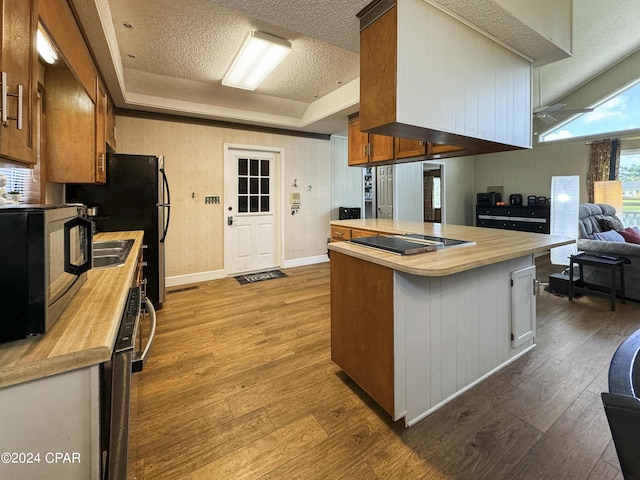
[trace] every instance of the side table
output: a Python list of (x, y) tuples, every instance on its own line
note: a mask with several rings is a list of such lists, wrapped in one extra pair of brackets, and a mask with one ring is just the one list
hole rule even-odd
[[(623, 257), (619, 257), (603, 255), (593, 255), (582, 253), (570, 256), (570, 272), (574, 272), (574, 265), (578, 265), (579, 269), (579, 274), (577, 280), (574, 280), (574, 276), (570, 274), (569, 289), (569, 300), (572, 300), (575, 293), (591, 294), (609, 297), (611, 304), (611, 311), (615, 311), (615, 300), (618, 293), (621, 297), (622, 303), (625, 303), (625, 296), (624, 265), (631, 261)], [(610, 282), (609, 291), (602, 290), (602, 287), (591, 284), (584, 281), (583, 270), (584, 264), (598, 268), (608, 268), (610, 272)], [(619, 270), (620, 282), (620, 289), (616, 289), (616, 270)]]

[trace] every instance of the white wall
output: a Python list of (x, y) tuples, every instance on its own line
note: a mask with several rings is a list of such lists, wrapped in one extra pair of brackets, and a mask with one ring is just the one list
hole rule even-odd
[(423, 222), (424, 217), (423, 192), (423, 169), (422, 162), (414, 162), (410, 163), (398, 164), (394, 166), (394, 201), (393, 216), (394, 220), (399, 220)]
[(421, 0), (398, 1), (397, 63), (396, 67), (397, 87), (396, 119), (399, 123), (522, 147), (531, 147), (531, 66), (528, 61), (451, 16)]
[(348, 166), (348, 137), (333, 135), (330, 140), (331, 146), (331, 198), (330, 202), (331, 208), (331, 220), (338, 220), (339, 216), (338, 207), (360, 207), (362, 210), (362, 215), (364, 218), (363, 189), (363, 167)]

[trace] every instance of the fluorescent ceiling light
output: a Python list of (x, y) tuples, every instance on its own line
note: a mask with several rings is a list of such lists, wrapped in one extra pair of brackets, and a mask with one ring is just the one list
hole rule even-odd
[(266, 77), (284, 58), (291, 50), (291, 45), (288, 41), (257, 31), (252, 31), (247, 38), (221, 83), (227, 86), (249, 90), (254, 90)]
[(37, 31), (37, 49), (39, 54), (45, 62), (49, 64), (53, 64), (57, 61), (58, 57), (56, 52), (51, 43), (45, 34), (44, 34), (39, 27)]

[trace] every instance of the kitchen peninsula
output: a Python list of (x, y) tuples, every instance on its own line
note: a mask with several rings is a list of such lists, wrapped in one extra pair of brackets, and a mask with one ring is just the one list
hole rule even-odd
[(535, 275), (534, 256), (555, 247), (576, 241), (564, 237), (476, 227), (374, 219), (331, 221), (332, 239), (349, 239), (364, 236), (418, 234), (466, 241), (470, 243), (412, 255), (402, 255), (345, 241), (335, 241), (329, 244), (331, 267), (331, 338), (332, 360), (387, 411), (396, 420), (403, 418), (407, 426), (414, 424), (474, 385), (535, 347)]

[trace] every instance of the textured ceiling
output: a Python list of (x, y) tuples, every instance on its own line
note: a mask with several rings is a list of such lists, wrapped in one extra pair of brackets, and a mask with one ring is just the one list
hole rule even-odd
[[(75, 8), (110, 92), (118, 107), (177, 114), (322, 133), (346, 133), (346, 115), (358, 110), (359, 42), (359, 22), (355, 15), (371, 0), (70, 0)], [(534, 104), (550, 104), (572, 91), (640, 47), (640, 11), (635, 0), (604, 2), (600, 0), (573, 0), (573, 57), (539, 67), (540, 88), (535, 84)], [(239, 47), (252, 28), (290, 40), (293, 48), (282, 64), (253, 92), (223, 87), (220, 82)], [(441, 4), (472, 22), (489, 19), (494, 36), (515, 43), (524, 36), (519, 27), (491, 0), (440, 0)], [(543, 40), (522, 44), (522, 51), (533, 58), (540, 58), (549, 45)], [(553, 11), (548, 11), (549, 21), (553, 21)]]
[[(533, 104), (549, 105), (565, 96), (640, 48), (640, 3), (636, 0), (618, 0), (612, 1), (590, 0), (573, 0), (573, 53), (571, 57), (552, 64), (543, 66), (539, 68), (541, 98)], [(588, 105), (572, 105), (573, 108), (582, 108)]]

